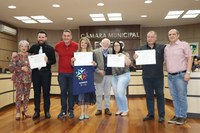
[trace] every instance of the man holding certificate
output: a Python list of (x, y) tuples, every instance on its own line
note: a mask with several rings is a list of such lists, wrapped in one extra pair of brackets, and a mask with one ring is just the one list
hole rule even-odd
[[(158, 113), (159, 117), (158, 122), (163, 123), (165, 120), (165, 116), (164, 97), (164, 91), (163, 93), (164, 87), (164, 76), (163, 69), (164, 55), (164, 51), (165, 45), (161, 45), (156, 43), (157, 37), (157, 35), (155, 31), (149, 31), (147, 34), (147, 44), (143, 46), (140, 47), (140, 51), (136, 51), (135, 55), (133, 57), (136, 61), (136, 65), (137, 63), (137, 58), (138, 60), (141, 56), (142, 63), (137, 65), (142, 65), (142, 74), (143, 82), (146, 94), (146, 101), (148, 112), (147, 116), (143, 119), (143, 121), (150, 120), (154, 119), (154, 89), (156, 94), (157, 102)], [(148, 56), (146, 56), (146, 53), (148, 53)]]
[[(38, 66), (38, 68), (36, 68), (34, 67), (32, 71), (32, 79), (34, 91), (34, 98), (35, 112), (33, 116), (33, 119), (39, 118), (40, 116), (40, 100), (41, 88), (43, 89), (44, 107), (45, 118), (49, 118), (51, 117), (49, 112), (50, 108), (50, 95), (51, 77), (51, 65), (56, 63), (55, 53), (53, 47), (52, 47), (48, 44), (47, 43), (47, 36), (46, 32), (42, 31), (39, 31), (37, 37), (38, 43), (34, 45), (30, 48), (28, 52), (36, 56), (43, 57), (43, 62), (45, 59), (45, 65)], [(30, 65), (35, 62), (33, 59), (33, 62), (30, 62)], [(43, 55), (41, 56), (37, 55), (39, 54)], [(36, 57), (35, 59), (37, 59)], [(39, 59), (38, 61), (40, 61)], [(34, 64), (33, 66), (35, 66)]]

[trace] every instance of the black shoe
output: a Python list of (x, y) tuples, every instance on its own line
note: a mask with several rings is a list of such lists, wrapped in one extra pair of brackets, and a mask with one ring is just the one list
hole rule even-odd
[(66, 112), (61, 112), (57, 117), (58, 119), (62, 119), (66, 117), (67, 116)]
[(32, 118), (32, 119), (36, 119), (40, 117), (40, 113), (36, 112), (35, 112)]
[(177, 118), (176, 123), (178, 125), (182, 125), (186, 123), (186, 119), (184, 118)]
[(112, 114), (108, 108), (105, 109), (105, 114), (108, 115), (112, 115)]
[(154, 116), (148, 114), (147, 116), (143, 118), (143, 121), (152, 120), (154, 119)]
[(166, 120), (165, 119), (164, 117), (159, 117), (159, 118), (158, 122), (161, 123), (162, 123)]
[(170, 124), (176, 124), (176, 122), (178, 118), (175, 116), (167, 122)]
[(45, 112), (45, 118), (49, 119), (50, 117), (51, 119), (51, 116), (49, 112)]
[(100, 110), (96, 110), (98, 111), (94, 114), (97, 116), (98, 115), (102, 115), (102, 111)]
[(69, 113), (69, 118), (74, 118), (74, 113), (72, 112)]

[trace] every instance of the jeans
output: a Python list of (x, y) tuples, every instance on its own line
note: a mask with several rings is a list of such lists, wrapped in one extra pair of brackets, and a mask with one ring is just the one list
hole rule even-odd
[(117, 76), (113, 76), (112, 82), (112, 86), (114, 91), (116, 101), (118, 109), (118, 112), (128, 112), (128, 103), (126, 95), (126, 90), (130, 80), (130, 72), (128, 72)]
[(184, 79), (185, 73), (179, 73), (181, 74), (171, 75), (169, 73), (168, 78), (168, 82), (170, 90), (171, 95), (173, 99), (173, 103), (175, 112), (175, 115), (176, 117), (185, 118), (187, 117), (187, 83), (189, 82), (184, 81)]
[(154, 89), (155, 91), (156, 96), (157, 100), (157, 104), (158, 112), (159, 117), (164, 117), (165, 115), (165, 109), (164, 94), (163, 89), (164, 91), (164, 79), (163, 77), (153, 78), (147, 78), (143, 77), (143, 81), (146, 94), (146, 100), (148, 112), (149, 115), (154, 116)]
[[(63, 73), (59, 73), (58, 78), (58, 80), (61, 92), (61, 112), (65, 112), (65, 114), (67, 110), (69, 113), (73, 113), (74, 100), (73, 95), (72, 84), (73, 86), (73, 74)], [(67, 108), (67, 95), (68, 97), (68, 111)]]
[(102, 110), (102, 98), (104, 94), (104, 109), (109, 108), (110, 108), (110, 96), (111, 86), (112, 76), (108, 75), (105, 75), (101, 83), (96, 83), (95, 88), (96, 86), (96, 92), (95, 90), (96, 94), (96, 100), (97, 110)]

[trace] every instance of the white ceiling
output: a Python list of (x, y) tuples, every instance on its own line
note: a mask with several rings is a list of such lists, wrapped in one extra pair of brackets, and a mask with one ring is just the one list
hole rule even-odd
[[(16, 27), (24, 28), (45, 29), (63, 29), (67, 28), (72, 29), (76, 29), (80, 26), (97, 25), (120, 25), (139, 24), (143, 27), (171, 26), (176, 25), (182, 25), (189, 24), (200, 23), (200, 15), (194, 19), (185, 19), (181, 18), (173, 20), (165, 20), (164, 18), (167, 14), (169, 10), (184, 10), (184, 14), (188, 10), (195, 10), (200, 9), (200, 1), (194, 0), (155, 0), (150, 4), (144, 4), (144, 0), (0, 0), (0, 21), (8, 23)], [(108, 21), (104, 22), (93, 22), (89, 16), (90, 13), (102, 13), (106, 16), (107, 13), (118, 13), (118, 12), (122, 13), (123, 21), (111, 22)], [(37, 15), (44, 15), (49, 19), (54, 22), (50, 24), (26, 24), (14, 18), (13, 16), (35, 16)], [(59, 8), (53, 8), (51, 4), (59, 4), (62, 6)], [(15, 9), (8, 9), (8, 5), (14, 5), (18, 7)], [(103, 7), (97, 7), (97, 3), (102, 2), (105, 4)], [(73, 21), (69, 21), (65, 18), (72, 17), (75, 19)], [(146, 18), (142, 18), (139, 16), (144, 14), (149, 16)]]

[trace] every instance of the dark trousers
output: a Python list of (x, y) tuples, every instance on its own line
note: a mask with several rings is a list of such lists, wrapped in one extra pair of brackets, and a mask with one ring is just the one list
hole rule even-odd
[(32, 79), (34, 91), (34, 98), (35, 112), (40, 112), (40, 103), (41, 89), (43, 90), (42, 93), (43, 91), (44, 107), (44, 112), (49, 112), (50, 106), (50, 93), (51, 77), (51, 71), (46, 69), (44, 70), (38, 70), (36, 69), (32, 71)]
[(146, 94), (146, 100), (148, 112), (148, 114), (154, 116), (154, 89), (155, 91), (155, 92), (157, 100), (157, 105), (159, 117), (164, 117), (165, 115), (165, 108), (164, 103), (165, 105), (164, 98), (164, 91), (163, 93), (164, 87), (164, 79), (163, 77), (157, 78), (144, 78), (143, 76), (143, 81)]
[[(59, 73), (58, 78), (58, 80), (61, 92), (61, 111), (64, 112), (68, 111), (69, 113), (73, 113), (74, 100), (73, 93), (73, 87), (72, 89), (73, 81), (73, 74), (63, 73)], [(68, 109), (67, 106), (67, 100), (68, 102)], [(67, 99), (68, 97), (68, 101)]]

